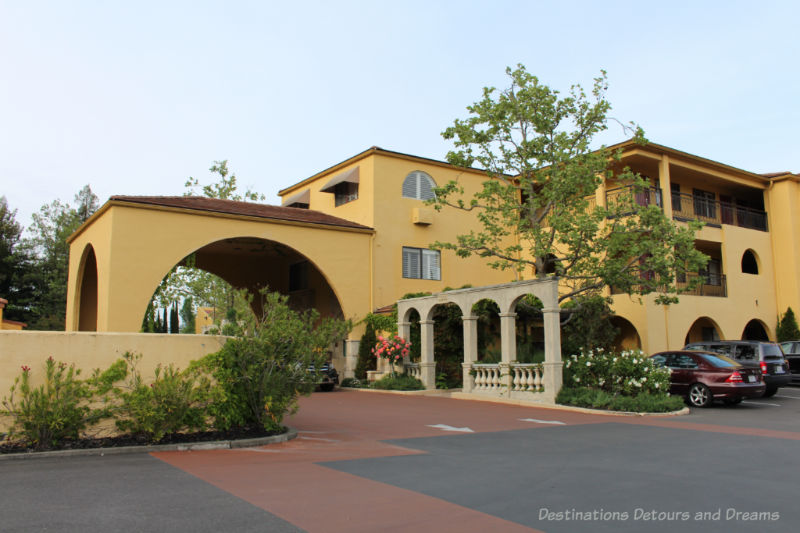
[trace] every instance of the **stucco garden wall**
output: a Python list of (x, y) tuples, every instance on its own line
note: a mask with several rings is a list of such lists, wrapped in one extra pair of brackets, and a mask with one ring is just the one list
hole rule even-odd
[[(166, 365), (172, 363), (183, 370), (192, 361), (219, 350), (228, 338), (223, 336), (126, 333), (14, 331), (0, 331), (0, 399), (7, 396), (16, 376), (20, 376), (22, 365), (30, 366), (32, 380), (35, 385), (44, 372), (44, 364), (47, 358), (52, 356), (55, 360), (75, 365), (82, 370), (82, 376), (88, 376), (94, 368), (105, 369), (127, 351), (142, 353), (139, 369), (144, 379), (152, 379), (155, 367), (160, 363)], [(0, 431), (4, 430), (5, 424), (0, 420)]]

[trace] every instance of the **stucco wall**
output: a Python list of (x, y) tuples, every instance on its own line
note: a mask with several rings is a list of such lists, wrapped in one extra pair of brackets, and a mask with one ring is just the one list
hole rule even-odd
[[(88, 376), (94, 368), (105, 369), (127, 351), (142, 353), (142, 358), (138, 367), (144, 379), (152, 379), (154, 368), (160, 363), (166, 365), (171, 363), (184, 370), (192, 361), (219, 350), (227, 338), (222, 336), (125, 333), (10, 331), (0, 331), (0, 399), (7, 397), (15, 378), (20, 375), (22, 365), (30, 366), (32, 380), (35, 385), (44, 373), (44, 364), (47, 358), (52, 356), (55, 360), (71, 364), (82, 370), (82, 376)], [(5, 425), (0, 420), (0, 432)]]

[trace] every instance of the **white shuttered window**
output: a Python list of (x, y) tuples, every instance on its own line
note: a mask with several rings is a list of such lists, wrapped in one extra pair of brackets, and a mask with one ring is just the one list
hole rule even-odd
[(440, 252), (437, 250), (431, 250), (407, 247), (403, 247), (402, 252), (402, 278), (437, 280), (441, 280)]

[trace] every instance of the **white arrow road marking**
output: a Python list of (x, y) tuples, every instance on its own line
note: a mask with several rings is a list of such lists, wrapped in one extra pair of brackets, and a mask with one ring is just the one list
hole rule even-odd
[(517, 420), (536, 423), (542, 424), (563, 425), (565, 425), (565, 423), (560, 421), (548, 420), (543, 420), (528, 418), (524, 418), (526, 419), (519, 419)]
[(437, 424), (435, 425), (426, 425), (429, 427), (444, 430), (442, 431), (463, 432), (470, 433), (475, 432), (471, 428), (467, 427), (463, 427), (459, 428), (443, 424)]

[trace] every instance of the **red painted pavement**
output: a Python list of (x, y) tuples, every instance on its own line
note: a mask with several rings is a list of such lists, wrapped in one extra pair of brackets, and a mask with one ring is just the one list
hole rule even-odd
[(800, 439), (800, 433), (754, 430), (682, 422), (677, 418), (614, 417), (551, 409), (432, 397), (408, 396), (340, 390), (332, 393), (317, 393), (301, 400), (299, 412), (285, 421), (300, 432), (298, 438), (290, 442), (256, 448), (232, 450), (156, 453), (152, 455), (308, 531), (344, 532), (391, 531), (459, 531), (466, 532), (503, 531), (537, 531), (530, 528), (436, 498), (338, 471), (316, 464), (327, 461), (416, 454), (421, 452), (381, 442), (392, 439), (453, 435), (459, 434), (427, 426), (441, 424), (456, 427), (468, 427), (475, 432), (493, 432), (535, 427), (544, 428), (558, 426), (520, 421), (525, 418), (562, 422), (567, 425), (619, 422), (698, 430)]

